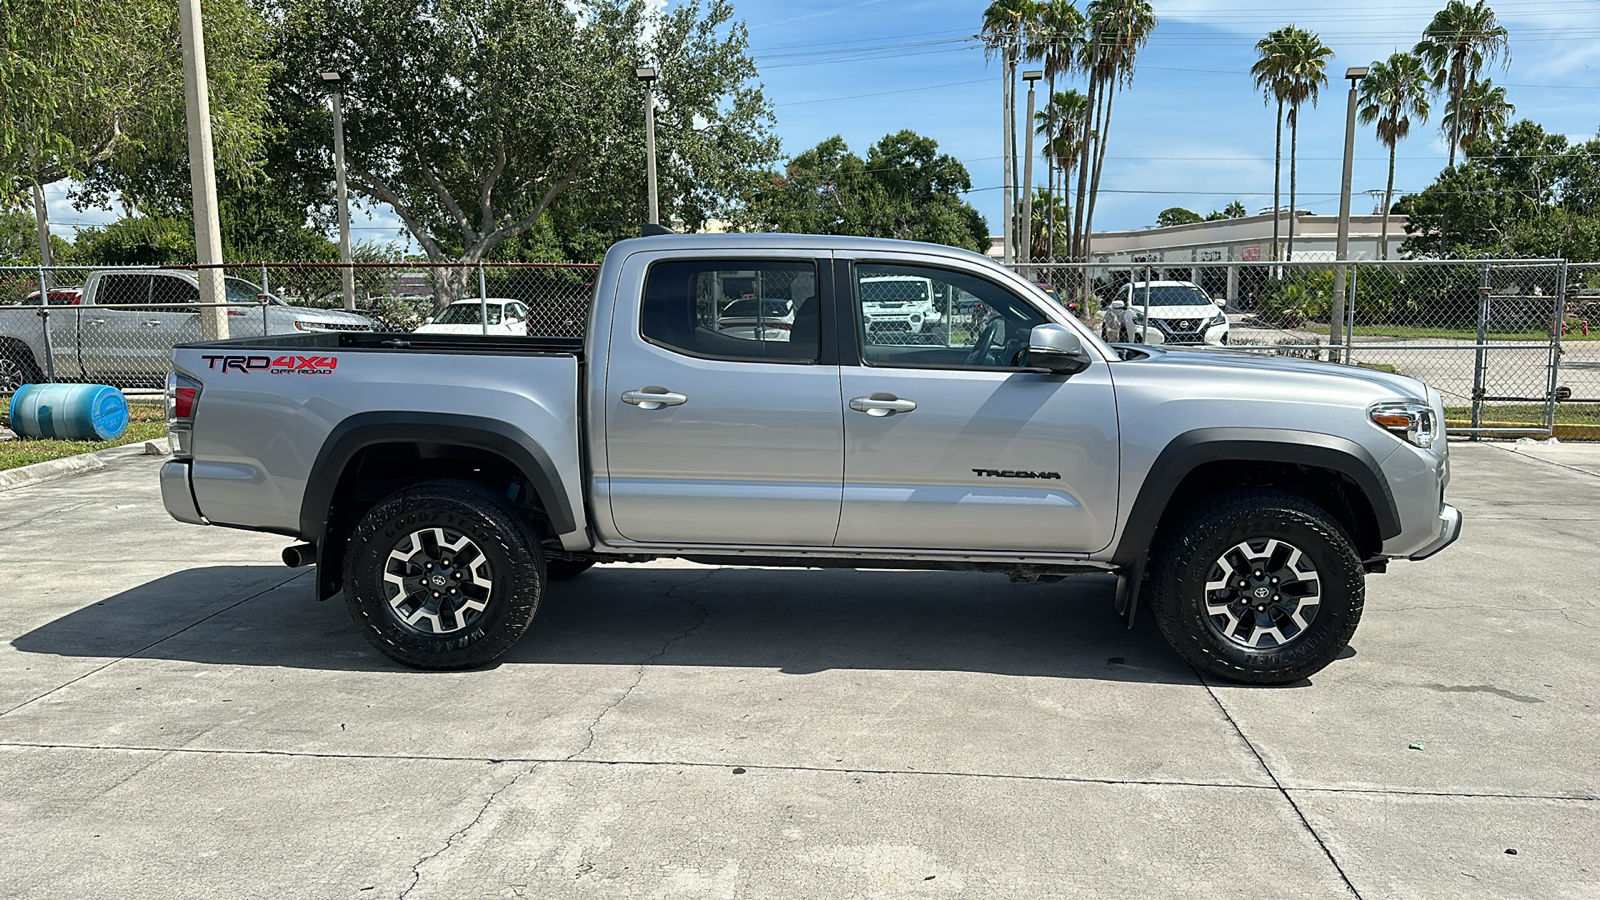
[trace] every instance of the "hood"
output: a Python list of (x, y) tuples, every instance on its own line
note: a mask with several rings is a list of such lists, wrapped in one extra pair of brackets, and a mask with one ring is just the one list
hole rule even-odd
[[(1178, 319), (1189, 318), (1210, 319), (1223, 310), (1213, 304), (1192, 304), (1194, 305), (1174, 306), (1166, 305), (1149, 307), (1149, 316), (1153, 319)], [(1145, 308), (1141, 305), (1135, 304), (1128, 308), (1132, 311), (1143, 312)]]
[[(1189, 350), (1169, 350), (1152, 346), (1138, 348), (1150, 354), (1149, 358), (1133, 364), (1186, 369), (1193, 368), (1219, 374), (1225, 372), (1268, 379), (1286, 376), (1297, 378), (1335, 379), (1348, 383), (1352, 382), (1363, 383), (1406, 398), (1427, 399), (1430, 395), (1426, 384), (1415, 378), (1363, 367), (1237, 351)], [(1196, 372), (1195, 377), (1204, 377), (1203, 372)]]

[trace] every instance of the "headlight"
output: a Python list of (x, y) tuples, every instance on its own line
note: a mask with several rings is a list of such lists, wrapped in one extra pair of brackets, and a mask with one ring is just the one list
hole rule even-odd
[(1378, 404), (1369, 410), (1370, 419), (1379, 427), (1421, 448), (1430, 448), (1437, 437), (1437, 423), (1433, 411), (1426, 402), (1418, 400)]
[(1134, 307), (1129, 307), (1129, 316), (1132, 321), (1136, 323), (1143, 323), (1145, 320), (1145, 314), (1142, 309)]
[(1226, 324), (1227, 320), (1225, 314), (1218, 312), (1213, 318), (1208, 321), (1208, 327), (1212, 327)]

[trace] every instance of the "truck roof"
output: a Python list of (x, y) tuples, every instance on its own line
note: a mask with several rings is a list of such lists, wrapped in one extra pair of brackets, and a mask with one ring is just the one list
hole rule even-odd
[(713, 250), (761, 250), (784, 249), (828, 251), (887, 252), (909, 252), (927, 255), (934, 254), (970, 260), (981, 260), (992, 265), (997, 265), (992, 259), (976, 252), (944, 245), (902, 240), (867, 237), (778, 233), (718, 233), (708, 234), (663, 235), (626, 239), (614, 245), (614, 249), (626, 252), (696, 249)]

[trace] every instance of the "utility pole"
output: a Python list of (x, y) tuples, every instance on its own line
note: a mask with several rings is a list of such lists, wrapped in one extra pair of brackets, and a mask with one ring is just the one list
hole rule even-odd
[(1026, 151), (1023, 180), (1023, 200), (1021, 258), (1023, 262), (1032, 262), (1032, 247), (1033, 169), (1034, 155), (1033, 151), (1034, 129), (1032, 125), (1035, 113), (1035, 83), (1044, 76), (1041, 70), (1028, 70), (1023, 72), (1022, 78), (1028, 83), (1025, 147)]
[(1369, 67), (1349, 67), (1345, 76), (1350, 82), (1349, 90), (1339, 218), (1336, 241), (1336, 263), (1330, 326), (1330, 346), (1338, 346), (1349, 340), (1343, 329), (1346, 313), (1346, 286), (1347, 282), (1353, 160), (1359, 82), (1368, 74)]
[(221, 304), (225, 298), (219, 220), (216, 194), (213, 150), (200, 0), (179, 0), (179, 11), (192, 198), (201, 308), (201, 336), (208, 341), (229, 338), (227, 310)]
[(343, 132), (341, 74), (336, 71), (320, 73), (321, 79), (331, 90), (334, 136), (335, 171), (340, 239), (340, 253), (343, 299), (344, 308), (351, 311), (355, 309), (354, 285), (350, 236), (350, 228)]
[(1002, 105), (1003, 185), (1002, 189), (1003, 245), (1002, 261), (1008, 265), (1015, 261), (1013, 198), (1014, 193), (1012, 128), (1014, 115), (1012, 107), (1012, 55), (1011, 36), (1006, 36), (1007, 43), (1002, 52)]
[(658, 76), (657, 70), (652, 67), (641, 67), (636, 69), (636, 77), (645, 84), (644, 104), (646, 139), (648, 215), (648, 223), (659, 224), (656, 159), (653, 85)]

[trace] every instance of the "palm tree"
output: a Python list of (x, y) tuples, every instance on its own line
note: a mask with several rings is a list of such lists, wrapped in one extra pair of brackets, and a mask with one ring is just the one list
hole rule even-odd
[(1397, 144), (1408, 136), (1413, 115), (1419, 124), (1425, 123), (1429, 114), (1428, 93), (1433, 83), (1421, 60), (1413, 54), (1396, 52), (1386, 61), (1376, 61), (1371, 64), (1368, 75), (1361, 81), (1359, 120), (1364, 125), (1376, 124), (1378, 139), (1389, 151), (1388, 180), (1384, 196), (1379, 258), (1386, 258), (1389, 217), (1393, 199)]
[(1284, 109), (1288, 94), (1290, 64), (1287, 37), (1293, 27), (1285, 27), (1272, 32), (1256, 44), (1259, 58), (1250, 70), (1257, 88), (1261, 90), (1269, 104), (1276, 103), (1277, 112), (1275, 138), (1275, 149), (1272, 259), (1277, 259), (1280, 243), (1282, 139), (1284, 118)]
[[(1044, 153), (1050, 169), (1049, 192), (1052, 197), (1056, 196), (1055, 172), (1059, 170), (1062, 174), (1061, 181), (1065, 204), (1062, 209), (1071, 209), (1070, 193), (1067, 186), (1080, 151), (1088, 108), (1087, 96), (1074, 89), (1053, 93), (1044, 110), (1036, 114), (1036, 133), (1044, 139)], [(1054, 262), (1055, 236), (1057, 232), (1057, 204), (1051, 203), (1048, 208), (1051, 256), (1050, 261)], [(1062, 216), (1059, 221), (1068, 221), (1067, 216)]]
[(1465, 124), (1463, 115), (1451, 115), (1462, 105), (1464, 97), (1476, 82), (1485, 65), (1510, 56), (1507, 46), (1508, 32), (1498, 24), (1493, 10), (1482, 0), (1470, 5), (1464, 0), (1450, 0), (1424, 30), (1422, 39), (1412, 51), (1422, 59), (1431, 76), (1435, 90), (1447, 92), (1446, 116), (1442, 124), (1450, 144), (1450, 165), (1455, 166), (1457, 149), (1461, 146), (1461, 126)]
[[(1003, 69), (1003, 113), (1006, 123), (1003, 129), (1003, 165), (1005, 172), (1005, 215), (1009, 220), (1015, 207), (1011, 175), (1016, 170), (1015, 89), (1018, 62), (1024, 51), (1025, 35), (1033, 26), (1037, 13), (1035, 0), (993, 0), (984, 11), (980, 36), (985, 41), (986, 55), (992, 58), (996, 53), (1001, 57)], [(1004, 234), (1015, 234), (1014, 223), (1007, 220)]]
[(1093, 0), (1087, 7), (1090, 37), (1081, 57), (1081, 68), (1087, 72), (1090, 119), (1084, 135), (1079, 164), (1078, 202), (1074, 212), (1075, 256), (1087, 260), (1091, 251), (1092, 221), (1105, 161), (1113, 105), (1117, 87), (1131, 84), (1138, 52), (1148, 41), (1157, 24), (1157, 18), (1148, 0)]
[(1326, 65), (1333, 52), (1316, 34), (1290, 26), (1285, 37), (1285, 51), (1288, 58), (1288, 67), (1285, 73), (1285, 100), (1287, 104), (1291, 138), (1290, 161), (1290, 198), (1286, 258), (1292, 261), (1296, 221), (1298, 120), (1301, 108), (1307, 100), (1316, 105), (1321, 87), (1327, 84)]
[[(1502, 136), (1516, 107), (1506, 101), (1506, 92), (1504, 86), (1494, 86), (1490, 79), (1472, 84), (1462, 97), (1458, 108), (1446, 110), (1444, 127), (1457, 129), (1463, 150), (1470, 152), (1476, 143), (1485, 138), (1496, 140)], [(1455, 122), (1459, 110), (1461, 122)]]
[[(1057, 76), (1074, 72), (1085, 40), (1087, 21), (1071, 0), (1044, 0), (1036, 6), (1038, 33), (1035, 45), (1037, 57), (1042, 60), (1047, 81), (1047, 104), (1042, 116), (1044, 124), (1035, 127), (1046, 140), (1047, 181), (1049, 196), (1056, 196), (1055, 175), (1059, 156), (1051, 152), (1050, 145), (1066, 123), (1060, 118), (1062, 111), (1055, 102), (1060, 95), (1055, 88)], [(1047, 206), (1050, 258), (1053, 263), (1056, 229), (1056, 204), (1052, 202)], [(1082, 96), (1073, 90), (1072, 95)]]

